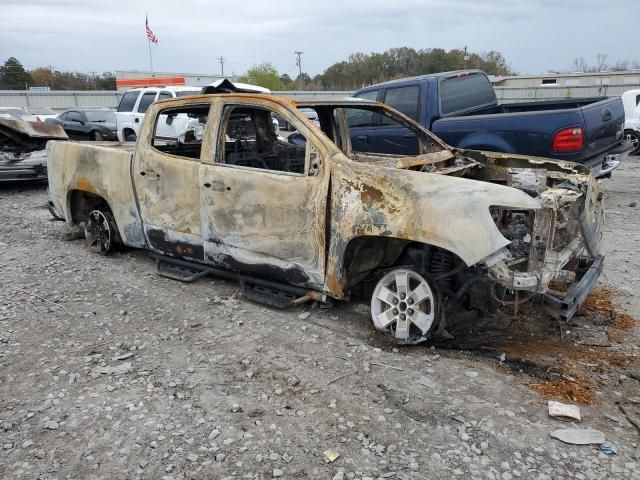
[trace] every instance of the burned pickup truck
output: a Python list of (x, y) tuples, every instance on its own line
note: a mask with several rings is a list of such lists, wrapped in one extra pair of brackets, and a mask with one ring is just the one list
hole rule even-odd
[[(86, 243), (96, 253), (107, 254), (119, 246), (147, 249), (155, 253), (160, 274), (188, 281), (210, 273), (239, 281), (245, 297), (281, 307), (313, 300), (344, 299), (360, 295), (370, 296), (372, 321), (377, 329), (391, 333), (399, 343), (415, 343), (442, 329), (449, 315), (459, 307), (486, 311), (502, 304), (516, 304), (535, 295), (558, 317), (569, 318), (597, 280), (601, 267), (602, 193), (591, 172), (579, 165), (540, 158), (454, 149), (409, 118), (380, 103), (358, 99), (299, 101), (268, 95), (231, 93), (193, 96), (157, 102), (149, 108), (136, 145), (59, 142), (48, 143), (50, 204), (55, 214), (73, 225), (84, 224)], [(374, 116), (407, 129), (419, 144), (419, 155), (405, 156), (358, 151), (351, 142), (350, 128)], [(189, 115), (200, 126), (178, 140), (170, 141), (156, 137), (160, 122), (178, 115)], [(306, 141), (293, 144), (274, 132), (271, 119), (275, 113), (297, 129)], [(302, 111), (316, 110), (319, 128)]]

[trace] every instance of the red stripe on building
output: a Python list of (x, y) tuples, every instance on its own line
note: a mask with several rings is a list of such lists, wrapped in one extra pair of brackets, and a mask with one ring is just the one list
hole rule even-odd
[(131, 88), (136, 87), (159, 86), (174, 86), (185, 85), (185, 76), (180, 76), (178, 77), (156, 77), (116, 79), (116, 85), (118, 88), (123, 87), (129, 87)]

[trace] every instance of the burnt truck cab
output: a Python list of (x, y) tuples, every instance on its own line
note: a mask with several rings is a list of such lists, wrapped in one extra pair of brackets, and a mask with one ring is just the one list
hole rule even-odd
[[(159, 272), (175, 278), (193, 279), (206, 272), (240, 280), (245, 296), (276, 305), (295, 304), (310, 300), (347, 299), (357, 294), (370, 296), (372, 321), (379, 330), (390, 332), (400, 343), (415, 343), (443, 328), (449, 315), (458, 307), (487, 310), (542, 295), (550, 312), (568, 319), (596, 281), (602, 265), (600, 250), (603, 218), (602, 193), (592, 174), (584, 166), (540, 158), (452, 148), (400, 112), (377, 102), (357, 99), (297, 101), (270, 95), (231, 93), (195, 96), (157, 102), (150, 107), (135, 146), (104, 143), (98, 146), (69, 142), (52, 142), (48, 144), (50, 201), (53, 211), (72, 225), (84, 223), (87, 245), (97, 253), (109, 253), (119, 244), (153, 251), (158, 257)], [(407, 128), (402, 155), (360, 151), (352, 144), (350, 129), (374, 120)], [(193, 131), (171, 141), (157, 137), (158, 123), (183, 114), (196, 120)], [(294, 144), (273, 130), (271, 119), (276, 114), (299, 131)], [(316, 111), (318, 122), (309, 121), (307, 110)]]

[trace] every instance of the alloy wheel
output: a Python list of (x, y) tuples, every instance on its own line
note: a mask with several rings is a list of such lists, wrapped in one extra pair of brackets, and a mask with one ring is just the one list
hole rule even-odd
[(399, 268), (391, 271), (382, 277), (375, 287), (371, 301), (371, 311), (372, 319), (376, 329), (390, 333), (394, 336), (398, 343), (417, 343), (426, 339), (434, 324), (436, 316), (436, 296), (434, 291), (423, 276), (412, 270), (404, 268)]

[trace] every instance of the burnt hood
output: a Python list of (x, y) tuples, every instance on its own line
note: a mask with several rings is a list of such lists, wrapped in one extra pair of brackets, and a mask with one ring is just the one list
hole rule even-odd
[(0, 117), (0, 152), (16, 153), (17, 154), (31, 152), (44, 149), (48, 140), (68, 140), (68, 136), (60, 125), (38, 122), (30, 122), (15, 118), (6, 118)]

